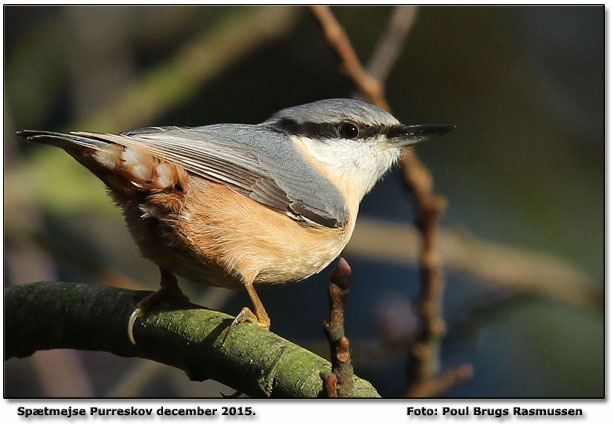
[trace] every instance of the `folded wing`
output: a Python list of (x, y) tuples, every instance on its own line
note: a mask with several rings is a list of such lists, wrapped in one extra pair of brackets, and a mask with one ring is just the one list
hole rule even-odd
[(282, 212), (293, 218), (313, 225), (333, 228), (342, 226), (348, 219), (342, 195), (331, 183), (304, 161), (292, 143), (286, 137), (256, 125), (221, 124), (202, 127), (187, 128), (173, 127), (152, 127), (122, 133), (118, 135), (83, 132), (71, 133), (76, 136), (94, 139), (127, 147), (136, 147), (164, 160), (184, 167), (189, 173), (213, 182), (224, 184), (235, 191), (271, 208)]

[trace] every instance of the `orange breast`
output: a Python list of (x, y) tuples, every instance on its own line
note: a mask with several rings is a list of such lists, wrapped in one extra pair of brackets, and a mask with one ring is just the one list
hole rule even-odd
[(300, 280), (320, 271), (338, 256), (348, 241), (353, 229), (354, 221), (341, 228), (314, 227), (297, 221), (277, 211), (272, 210), (221, 185), (202, 181), (192, 193), (180, 215), (179, 223), (186, 238), (190, 244), (197, 247), (203, 257), (211, 258), (231, 274), (253, 281), (257, 285), (273, 284)]
[[(177, 274), (197, 282), (231, 288), (241, 288), (244, 281), (252, 281), (256, 287), (301, 280), (320, 271), (339, 255), (351, 236), (355, 222), (355, 212), (350, 221), (343, 227), (335, 229), (311, 226), (297, 221), (280, 212), (272, 210), (222, 185), (193, 179), (189, 189), (184, 195), (180, 212), (168, 214), (163, 220), (165, 226), (156, 230), (159, 234), (155, 237), (149, 236), (156, 231), (144, 229), (139, 214), (126, 212), (126, 216), (133, 235), (146, 257)], [(162, 204), (170, 199), (154, 198), (148, 202)]]

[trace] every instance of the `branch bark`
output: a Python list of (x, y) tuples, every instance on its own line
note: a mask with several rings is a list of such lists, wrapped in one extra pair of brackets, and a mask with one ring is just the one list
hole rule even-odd
[[(5, 289), (5, 358), (28, 356), (39, 350), (64, 348), (103, 351), (126, 357), (136, 356), (156, 361), (184, 370), (190, 379), (198, 381), (214, 379), (254, 397), (292, 397), (305, 398), (324, 397), (326, 393), (320, 375), (331, 370), (331, 363), (313, 353), (255, 325), (242, 324), (235, 328), (226, 343), (222, 345), (223, 337), (232, 319), (229, 315), (191, 304), (187, 305), (172, 301), (163, 301), (151, 310), (135, 329), (136, 345), (130, 343), (127, 336), (127, 321), (137, 302), (151, 292), (136, 291), (85, 284), (40, 282)], [(353, 393), (355, 397), (380, 397), (370, 383), (354, 376), (353, 381)]]

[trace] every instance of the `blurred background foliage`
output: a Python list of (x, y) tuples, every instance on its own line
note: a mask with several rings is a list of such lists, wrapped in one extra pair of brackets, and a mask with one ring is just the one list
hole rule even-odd
[[(442, 367), (470, 361), (475, 369), (474, 378), (445, 395), (455, 397), (604, 397), (604, 347), (602, 294), (604, 275), (604, 13), (603, 7), (422, 7), (387, 83), (387, 95), (395, 115), (404, 123), (453, 122), (457, 130), (416, 150), (433, 174), (436, 190), (450, 200), (442, 225), (467, 237), (549, 254), (588, 275), (597, 301), (582, 305), (512, 289), (446, 269), (445, 317), (449, 331), (442, 348)], [(147, 125), (201, 125), (222, 122), (259, 123), (281, 108), (324, 98), (352, 96), (353, 86), (338, 73), (338, 64), (307, 7), (4, 7), (4, 202), (5, 286), (41, 280), (79, 281), (151, 290), (158, 285), (157, 267), (140, 257), (102, 184), (63, 151), (17, 140), (16, 129), (119, 131)], [(416, 264), (347, 254), (355, 274), (347, 308), (346, 330), (354, 349), (355, 373), (371, 381), (384, 397), (402, 394), (408, 347), (417, 327), (410, 301), (416, 297), (419, 277)], [(215, 396), (232, 391), (214, 382), (192, 383), (180, 372), (138, 359), (128, 359), (97, 352), (51, 351), (5, 362), (4, 396)], [(260, 293), (272, 319), (274, 331), (325, 356), (328, 348), (320, 325), (327, 314), (327, 271), (304, 282)], [(364, 199), (359, 221), (373, 218), (410, 225), (415, 213), (398, 172), (393, 172)], [(389, 7), (334, 7), (334, 11), (364, 62), (369, 58), (393, 10)], [(244, 293), (181, 284), (193, 301), (234, 314), (249, 301)]]

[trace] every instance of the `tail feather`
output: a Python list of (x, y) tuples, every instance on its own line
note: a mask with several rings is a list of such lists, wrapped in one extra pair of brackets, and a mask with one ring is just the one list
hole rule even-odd
[(65, 149), (70, 149), (71, 146), (76, 145), (95, 150), (101, 150), (108, 146), (111, 143), (94, 138), (81, 136), (70, 133), (64, 133), (48, 131), (28, 130), (17, 131), (17, 135), (24, 137), (26, 140), (51, 145)]
[(152, 189), (169, 189), (177, 186), (186, 187), (189, 182), (188, 176), (183, 167), (169, 162), (137, 146), (126, 146), (121, 144), (122, 136), (107, 134), (85, 133), (64, 133), (48, 131), (24, 130), (16, 133), (31, 142), (38, 142), (62, 148), (79, 162), (102, 180), (113, 192), (123, 195), (128, 195)]

